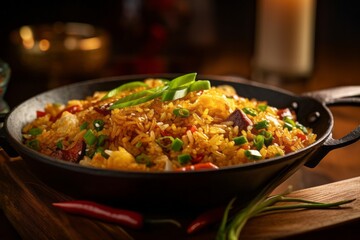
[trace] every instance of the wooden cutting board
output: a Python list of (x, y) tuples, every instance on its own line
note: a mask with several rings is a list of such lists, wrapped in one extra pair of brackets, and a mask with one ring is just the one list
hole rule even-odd
[[(0, 205), (8, 219), (23, 239), (32, 239), (36, 236), (37, 240), (60, 239), (146, 239), (214, 239), (216, 231), (216, 226), (200, 233), (192, 235), (185, 234), (185, 226), (195, 217), (191, 212), (180, 217), (175, 212), (160, 217), (176, 219), (182, 223), (183, 228), (179, 228), (173, 225), (165, 224), (147, 226), (141, 230), (130, 230), (119, 226), (65, 213), (53, 207), (50, 203), (72, 199), (70, 197), (56, 191), (42, 183), (29, 171), (21, 158), (9, 159), (5, 153), (1, 150), (0, 155)], [(323, 239), (326, 235), (328, 239), (334, 239), (336, 235), (343, 236), (347, 239), (357, 239), (360, 233), (360, 177), (350, 179), (329, 184), (293, 192), (290, 196), (303, 198), (316, 201), (330, 202), (356, 198), (353, 202), (340, 209), (314, 210), (306, 210), (274, 214), (254, 218), (249, 221), (242, 232), (241, 239), (278, 239), (283, 238), (290, 239)]]

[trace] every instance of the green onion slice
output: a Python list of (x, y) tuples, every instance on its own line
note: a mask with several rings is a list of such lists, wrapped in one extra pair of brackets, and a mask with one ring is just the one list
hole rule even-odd
[(210, 81), (206, 80), (199, 80), (191, 84), (189, 88), (189, 92), (205, 90), (207, 90), (211, 88), (211, 84)]
[(153, 90), (146, 90), (129, 95), (128, 96), (118, 100), (114, 104), (110, 106), (110, 110), (118, 108), (122, 108), (136, 105), (147, 102), (160, 96), (167, 87), (168, 86), (157, 88)]
[(250, 160), (260, 160), (262, 157), (261, 153), (257, 150), (246, 150), (245, 152), (245, 156)]
[(295, 127), (296, 127), (296, 123), (292, 119), (288, 117), (284, 117), (283, 119), (284, 123), (284, 128), (288, 128), (286, 129), (291, 130)]
[(266, 110), (268, 106), (269, 105), (263, 104), (259, 104), (258, 107), (259, 110), (265, 112), (263, 111), (267, 111)]
[(141, 153), (141, 154), (135, 157), (135, 161), (139, 164), (144, 164), (148, 167), (152, 166), (154, 164), (151, 161), (150, 157), (144, 153)]
[(254, 142), (254, 146), (255, 146), (257, 150), (259, 150), (263, 147), (265, 138), (264, 137), (263, 135), (257, 135), (253, 141)]
[(91, 146), (92, 145), (93, 145), (97, 142), (97, 138), (91, 129), (88, 129), (86, 133), (85, 133), (83, 137), (86, 143)]
[(273, 140), (273, 136), (270, 132), (266, 131), (261, 131), (260, 134), (264, 136), (264, 142), (266, 146), (272, 145), (271, 144)]
[(97, 146), (104, 146), (106, 142), (109, 138), (109, 136), (107, 135), (102, 134), (98, 136)]
[(256, 110), (252, 108), (249, 107), (245, 107), (242, 109), (244, 112), (245, 113), (252, 116), (256, 116), (257, 114)]
[(173, 114), (176, 116), (185, 118), (190, 116), (190, 111), (188, 109), (182, 108), (176, 108), (173, 110)]
[(175, 78), (167, 83), (165, 83), (165, 86), (156, 87), (151, 89), (147, 89), (142, 91), (131, 94), (120, 99), (113, 103), (109, 108), (111, 110), (118, 108), (122, 108), (137, 105), (154, 99), (161, 96), (162, 101), (169, 101), (178, 99), (186, 96), (189, 92), (209, 89), (211, 88), (210, 81), (204, 80), (195, 81), (197, 73), (190, 73)]
[(93, 121), (93, 125), (95, 129), (95, 130), (100, 131), (102, 130), (105, 124), (105, 122), (101, 119), (97, 119)]
[(183, 145), (183, 141), (178, 138), (176, 138), (172, 141), (171, 148), (173, 151), (180, 151)]
[(233, 138), (233, 140), (235, 143), (235, 145), (240, 145), (244, 144), (248, 142), (246, 137), (243, 135), (238, 137)]
[(130, 90), (139, 87), (148, 87), (148, 85), (143, 82), (137, 81), (132, 82), (126, 83), (116, 88), (109, 91), (102, 99), (103, 100), (114, 96), (121, 92), (126, 90)]
[(188, 88), (183, 88), (181, 89), (171, 89), (165, 90), (163, 94), (162, 95), (162, 101), (169, 101), (174, 100), (185, 97), (188, 93)]
[(40, 150), (40, 142), (36, 139), (32, 140), (27, 142), (27, 146), (37, 151)]
[(109, 156), (106, 152), (105, 154), (105, 149), (102, 147), (98, 147), (95, 152), (96, 153), (100, 153), (103, 157), (107, 159), (108, 157), (109, 159)]
[(261, 121), (255, 124), (254, 127), (258, 130), (263, 129), (267, 129), (269, 126), (269, 121), (265, 120)]
[(190, 162), (192, 158), (191, 159), (191, 155), (187, 154), (182, 154), (177, 156), (179, 157), (177, 158), (179, 163), (182, 165), (184, 165)]
[(174, 140), (174, 138), (170, 136), (163, 136), (165, 137), (161, 137), (156, 140), (156, 143), (162, 147), (163, 148), (170, 150), (170, 149), (172, 146), (172, 144)]
[(29, 134), (33, 136), (36, 136), (41, 134), (42, 133), (42, 129), (40, 128), (32, 128), (29, 130)]
[(169, 82), (169, 89), (173, 89), (185, 87), (189, 87), (193, 82), (195, 82), (196, 77), (197, 73), (191, 73), (183, 75), (176, 77), (176, 78)]
[(308, 134), (308, 132), (307, 128), (298, 122), (296, 122), (296, 128), (300, 129), (304, 134)]
[(80, 125), (80, 130), (82, 130), (87, 129), (88, 125), (88, 122), (85, 122)]
[(63, 149), (63, 145), (62, 140), (60, 140), (56, 143), (56, 147), (59, 149)]

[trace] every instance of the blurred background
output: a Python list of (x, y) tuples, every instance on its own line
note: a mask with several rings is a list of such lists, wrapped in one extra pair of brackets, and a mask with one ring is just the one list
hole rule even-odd
[[(6, 97), (10, 105), (15, 105), (32, 96), (36, 92), (41, 92), (47, 88), (75, 81), (107, 76), (142, 73), (152, 73), (169, 72), (184, 73), (194, 71), (203, 74), (236, 75), (251, 79), (255, 43), (257, 0), (231, 0), (227, 1), (213, 0), (108, 0), (92, 2), (84, 1), (49, 1), (41, 2), (13, 0), (2, 3), (2, 14), (0, 14), (0, 57), (11, 65), (12, 75)], [(48, 67), (48, 71), (34, 67), (37, 61), (25, 65), (20, 59), (18, 50), (14, 44), (14, 38), (11, 33), (25, 25), (53, 24), (57, 22), (73, 22), (86, 23), (102, 29), (108, 34), (109, 45), (97, 54), (103, 54), (105, 59), (99, 61), (98, 67), (91, 65), (82, 69), (79, 65), (77, 71), (55, 70)], [(355, 0), (316, 0), (314, 43), (314, 63), (311, 78), (316, 78), (319, 72), (335, 85), (342, 84), (360, 83), (360, 44), (360, 17), (357, 11)], [(332, 75), (329, 69), (330, 65), (336, 67), (341, 74), (341, 79)], [(327, 87), (326, 83), (318, 83), (317, 88)], [(20, 88), (28, 90), (20, 95)], [(38, 60), (45, 64), (49, 60)], [(57, 72), (54, 77), (49, 71)], [(96, 68), (92, 72), (87, 68)], [(62, 75), (58, 71), (65, 71)]]
[[(124, 0), (80, 1), (75, 0), (31, 1), (11, 0), (2, 3), (0, 18), (0, 58), (9, 63), (12, 72), (5, 98), (11, 108), (31, 97), (48, 89), (73, 82), (116, 75), (169, 72), (174, 73), (197, 72), (201, 74), (232, 75), (254, 80), (254, 62), (258, 39), (259, 4), (263, 1), (245, 0)], [(360, 17), (355, 0), (325, 0), (303, 1), (314, 4), (310, 33), (311, 44), (304, 47), (310, 50), (310, 67), (303, 75), (295, 76), (301, 79), (294, 84), (279, 83), (281, 87), (299, 93), (343, 85), (360, 85)], [(318, 184), (360, 175), (359, 143), (333, 152), (324, 159), (316, 171)], [(349, 132), (359, 124), (360, 114), (358, 108), (333, 109), (336, 122), (333, 136), (338, 138)], [(67, 49), (59, 49), (56, 53), (49, 51), (54, 32), (63, 40), (64, 28), (71, 36), (65, 44)], [(51, 35), (48, 28), (32, 28), (32, 26), (56, 23), (51, 28)], [(69, 22), (87, 24), (66, 26)], [(38, 49), (38, 53), (31, 52), (35, 45)], [(279, 4), (280, 0), (271, 0)], [(339, 167), (339, 157), (342, 161)]]

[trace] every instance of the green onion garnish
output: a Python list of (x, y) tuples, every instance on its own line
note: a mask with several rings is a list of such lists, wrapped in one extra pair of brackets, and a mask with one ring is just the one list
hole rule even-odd
[(252, 116), (256, 116), (257, 114), (256, 110), (252, 108), (246, 107), (245, 107), (242, 109), (244, 112), (245, 113)]
[(105, 149), (102, 147), (98, 147), (95, 152), (96, 153), (100, 153), (103, 157), (107, 159), (108, 157), (109, 159), (109, 156), (106, 152), (105, 154)]
[(40, 149), (40, 142), (36, 139), (32, 140), (27, 142), (27, 146), (37, 151), (41, 150)]
[(102, 130), (105, 124), (105, 123), (104, 121), (100, 119), (97, 119), (93, 121), (93, 125), (95, 129), (95, 130), (100, 131)]
[(164, 91), (164, 90), (168, 88), (167, 86), (162, 86), (164, 87), (159, 87), (152, 89), (134, 93), (118, 100), (114, 104), (110, 106), (110, 110), (118, 108), (123, 108), (125, 107), (137, 105), (154, 99), (161, 96)]
[(121, 92), (126, 90), (130, 90), (139, 87), (148, 87), (148, 85), (143, 82), (137, 81), (133, 81), (135, 82), (130, 82), (122, 85), (116, 88), (109, 91), (102, 99), (103, 100), (114, 96)]
[(198, 80), (191, 84), (189, 88), (189, 92), (197, 91), (206, 90), (211, 88), (211, 85), (210, 81), (206, 80)]
[(240, 145), (244, 144), (248, 142), (246, 137), (242, 135), (242, 136), (237, 137), (233, 138), (233, 140), (235, 143), (235, 145)]
[(262, 158), (262, 157), (261, 153), (257, 150), (245, 150), (245, 156), (250, 160), (258, 160)]
[(264, 142), (266, 146), (272, 145), (271, 144), (273, 140), (273, 136), (270, 132), (266, 131), (261, 131), (260, 134), (264, 136)]
[(173, 151), (180, 151), (183, 145), (183, 141), (178, 138), (176, 138), (172, 141), (171, 148)]
[(144, 164), (148, 167), (150, 167), (153, 163), (151, 161), (150, 157), (145, 154), (146, 153), (141, 153), (141, 154), (135, 157), (135, 161), (139, 164)]
[(298, 122), (296, 122), (296, 128), (300, 129), (304, 134), (308, 134), (308, 132), (307, 128)]
[(136, 148), (140, 148), (142, 146), (142, 142), (140, 141), (138, 142), (137, 142), (135, 146)]
[(266, 110), (268, 106), (265, 104), (259, 104), (258, 107), (259, 110), (263, 112), (266, 111)]
[(169, 82), (168, 87), (169, 85), (169, 89), (174, 89), (188, 87), (194, 82), (195, 82), (196, 77), (197, 73), (190, 73), (188, 74), (182, 75), (178, 77)]
[(296, 124), (292, 119), (288, 117), (284, 117), (283, 119), (284, 123), (284, 127), (288, 129), (289, 131), (292, 130), (295, 126), (296, 128)]
[(257, 135), (253, 141), (254, 145), (255, 146), (257, 150), (259, 150), (263, 147), (264, 143), (264, 136), (262, 135)]
[(188, 93), (188, 88), (184, 88), (180, 89), (171, 89), (165, 90), (163, 94), (162, 95), (162, 101), (170, 101), (185, 97)]
[(190, 162), (192, 158), (191, 159), (191, 155), (187, 154), (180, 154), (182, 155), (178, 155), (177, 160), (178, 158), (178, 162), (182, 165), (184, 165)]
[(136, 105), (141, 104), (159, 97), (161, 97), (162, 101), (170, 101), (178, 99), (186, 96), (189, 92), (194, 91), (206, 90), (211, 88), (210, 82), (206, 80), (195, 81), (197, 73), (190, 73), (178, 77), (170, 81), (163, 86), (157, 87), (151, 89), (147, 89), (142, 91), (133, 93), (118, 100), (112, 104), (109, 108), (111, 110), (118, 108), (122, 108)]
[(177, 108), (173, 110), (174, 115), (181, 117), (189, 117), (190, 113), (191, 112), (187, 109), (183, 108)]
[(109, 138), (109, 136), (102, 134), (98, 136), (97, 142), (97, 146), (101, 146), (105, 145), (105, 143)]
[(56, 147), (59, 149), (63, 149), (63, 145), (62, 140), (60, 140), (56, 143)]
[(170, 136), (163, 136), (165, 137), (161, 137), (156, 140), (156, 143), (159, 145), (163, 148), (170, 150), (171, 147), (174, 140), (174, 138)]
[(32, 128), (29, 130), (29, 134), (33, 136), (36, 136), (41, 134), (42, 133), (42, 129), (38, 128)]
[(83, 137), (86, 143), (91, 146), (92, 145), (93, 145), (97, 142), (97, 138), (91, 129), (88, 129), (86, 133), (85, 133)]
[(262, 129), (267, 129), (269, 125), (269, 121), (265, 120), (264, 120), (262, 121), (261, 121), (257, 123), (254, 125), (255, 129), (259, 130)]
[(88, 122), (85, 122), (80, 125), (80, 130), (82, 130), (87, 129), (88, 125)]

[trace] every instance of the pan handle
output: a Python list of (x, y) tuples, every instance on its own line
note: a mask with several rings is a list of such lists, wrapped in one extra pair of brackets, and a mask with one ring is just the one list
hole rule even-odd
[(303, 96), (307, 96), (318, 100), (328, 106), (337, 106), (341, 105), (360, 106), (360, 87), (359, 85), (355, 85), (353, 86), (347, 86), (337, 87), (321, 90), (305, 93), (304, 92)]
[(12, 157), (16, 157), (19, 156), (19, 155), (9, 143), (6, 137), (5, 130), (3, 125), (7, 115), (7, 113), (0, 113), (0, 148), (1, 148), (6, 152), (8, 156)]
[(312, 168), (316, 167), (319, 162), (332, 150), (346, 146), (351, 144), (359, 140), (360, 138), (360, 125), (351, 132), (345, 136), (339, 139), (333, 139), (331, 135), (320, 148), (315, 151), (315, 152), (311, 157), (309, 161), (305, 163), (305, 166)]
[[(341, 106), (345, 105), (350, 106), (360, 106), (360, 86), (343, 86), (322, 90), (316, 91), (303, 94), (305, 96), (311, 97), (316, 99), (328, 106)], [(332, 150), (352, 144), (360, 139), (360, 125), (345, 136), (339, 139), (333, 139), (331, 135), (324, 143), (314, 154), (309, 161), (305, 163), (305, 166), (313, 168)]]

